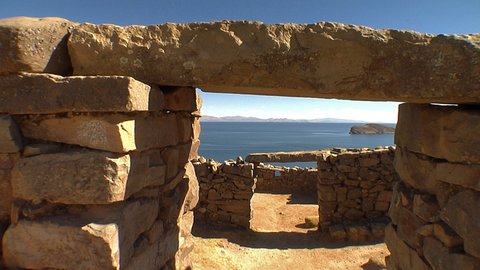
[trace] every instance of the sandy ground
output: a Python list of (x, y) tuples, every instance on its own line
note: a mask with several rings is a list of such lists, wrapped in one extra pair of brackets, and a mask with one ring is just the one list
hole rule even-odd
[(252, 231), (241, 229), (233, 230), (217, 229), (194, 226), (194, 238), (195, 246), (191, 256), (193, 263), (194, 269), (273, 269), (277, 270), (290, 269), (324, 269), (328, 270), (339, 269), (357, 269), (376, 270), (385, 268), (384, 259), (389, 253), (384, 243), (374, 243), (361, 245), (345, 242), (338, 243), (330, 240), (327, 236), (317, 232), (315, 228), (307, 228), (303, 219), (307, 216), (317, 215), (316, 198), (287, 194), (270, 194), (256, 193), (252, 199), (253, 217), (251, 224)]

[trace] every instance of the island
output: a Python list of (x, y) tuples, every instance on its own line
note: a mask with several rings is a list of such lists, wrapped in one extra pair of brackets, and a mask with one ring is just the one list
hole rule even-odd
[(354, 135), (361, 134), (368, 135), (377, 134), (381, 134), (394, 133), (395, 129), (395, 128), (379, 124), (377, 124), (369, 123), (364, 125), (358, 126), (352, 126), (349, 133)]

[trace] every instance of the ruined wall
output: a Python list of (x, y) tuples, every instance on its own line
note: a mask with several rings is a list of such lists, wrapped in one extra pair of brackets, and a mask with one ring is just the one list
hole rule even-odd
[(266, 165), (261, 164), (255, 167), (254, 173), (257, 179), (256, 187), (255, 191), (258, 192), (289, 192), (287, 193), (297, 192), (305, 194), (316, 194), (317, 176), (317, 169), (309, 168), (304, 168), (294, 167), (294, 168)]
[[(184, 172), (190, 151), (194, 157), (199, 144), (198, 138), (185, 131), (196, 126), (190, 110), (175, 111), (169, 104), (188, 100), (195, 86), (218, 92), (412, 102), (443, 102), (461, 105), (457, 107), (431, 107), (424, 105), (402, 105), (396, 135), (396, 168), (403, 183), (397, 185), (391, 210), (392, 223), (387, 229), (386, 242), (392, 253), (389, 266), (394, 269), (478, 269), (478, 235), (480, 222), (475, 207), (479, 205), (478, 193), (478, 110), (473, 104), (480, 104), (480, 49), (479, 35), (428, 35), (409, 31), (383, 30), (327, 22), (307, 25), (270, 25), (254, 22), (230, 22), (128, 26), (79, 24), (58, 18), (15, 18), (0, 21), (0, 227), (0, 233), (7, 224), (2, 245), (3, 258), (7, 265), (31, 268), (130, 268), (145, 269), (146, 265), (158, 268), (180, 268), (189, 248), (188, 231), (192, 219), (189, 210), (195, 202), (193, 176)], [(338, 198), (327, 186), (330, 196), (319, 203), (327, 218), (337, 212)], [(354, 198), (361, 192), (362, 197), (371, 191), (355, 184)], [(157, 90), (157, 85), (188, 86), (184, 91), (176, 87)], [(370, 231), (365, 227), (348, 227), (346, 232)], [(339, 187), (351, 188), (346, 181), (340, 180)], [(353, 208), (360, 210), (356, 199)]]
[(317, 187), (319, 207), (319, 225), (322, 230), (328, 231), (334, 239), (348, 239), (354, 241), (364, 241), (374, 239), (382, 239), (385, 227), (389, 221), (387, 214), (392, 195), (392, 186), (398, 179), (393, 167), (394, 147), (378, 148), (373, 150), (364, 148), (360, 149), (337, 149), (321, 155), (318, 160), (318, 183)]
[(480, 121), (480, 110), (474, 106), (437, 106), (422, 104), (402, 104), (399, 108), (399, 120), (395, 137), (397, 148), (395, 155), (395, 167), (402, 181), (395, 186), (393, 199), (390, 209), (391, 224), (387, 227), (385, 240), (391, 253), (388, 263), (390, 269), (480, 269), (480, 213), (477, 209), (480, 205), (480, 139), (478, 129)]
[(144, 83), (127, 76), (68, 76), (72, 70), (66, 44), (67, 30), (75, 24), (62, 19), (43, 20), (24, 18), (0, 24), (1, 57), (0, 80), (0, 236), (2, 240), (2, 268), (53, 269), (165, 269), (185, 269), (189, 267), (188, 254), (192, 248), (190, 234), (193, 221), (193, 210), (198, 200), (198, 185), (193, 166), (188, 160), (197, 156), (200, 129), (198, 120), (201, 101), (193, 87), (166, 87)]
[(0, 117), (2, 192), (0, 208), (2, 227), (9, 225), (3, 236), (3, 260), (6, 266), (34, 269), (53, 268), (64, 269), (155, 269), (168, 265), (174, 268), (189, 264), (185, 255), (190, 248), (186, 242), (193, 220), (192, 209), (198, 196), (198, 187), (192, 165), (187, 163), (190, 153), (193, 139), (199, 136), (194, 133), (199, 104), (194, 88), (161, 88), (147, 85), (127, 77), (65, 77), (42, 74), (0, 75), (0, 92), (3, 102), (10, 104), (1, 108), (6, 113)]
[(246, 164), (242, 162), (236, 162), (232, 160), (222, 163), (218, 163), (211, 160), (207, 161), (202, 158), (193, 162), (200, 185), (200, 197), (198, 206), (195, 211), (195, 222), (202, 223), (242, 227), (250, 229), (251, 209), (250, 202), (254, 192), (256, 180), (253, 176), (253, 164)]

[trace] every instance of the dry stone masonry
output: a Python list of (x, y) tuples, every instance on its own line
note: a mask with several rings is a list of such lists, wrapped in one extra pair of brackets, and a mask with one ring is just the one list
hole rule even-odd
[(392, 188), (398, 177), (393, 168), (394, 148), (390, 147), (384, 148), (380, 147), (373, 150), (367, 148), (361, 149), (334, 149), (329, 152), (325, 152), (318, 158), (318, 183), (317, 187), (319, 207), (319, 223), (320, 229), (328, 231), (333, 238), (341, 240), (346, 239), (353, 241), (366, 241), (374, 239), (383, 239), (384, 229), (389, 220), (387, 215), (392, 195)]
[[(2, 267), (39, 269), (188, 269), (188, 251), (193, 248), (189, 239), (198, 187), (194, 171), (204, 166), (202, 161), (193, 167), (187, 160), (196, 158), (199, 145), (199, 103), (193, 87), (199, 87), (207, 91), (310, 97), (409, 102), (400, 106), (399, 123), (396, 131), (395, 168), (402, 180), (394, 186), (392, 198), (389, 186), (370, 183), (374, 176), (385, 174), (373, 168), (382, 164), (386, 150), (369, 152), (366, 164), (360, 164), (362, 152), (328, 155), (318, 166), (329, 166), (340, 178), (322, 177), (328, 168), (319, 168), (320, 201), (325, 203), (323, 221), (340, 220), (346, 233), (362, 236), (374, 228), (345, 228), (346, 214), (366, 218), (372, 213), (383, 214), (391, 199), (389, 214), (392, 221), (386, 230), (386, 242), (390, 251), (389, 269), (478, 269), (480, 256), (478, 242), (480, 218), (477, 209), (480, 204), (478, 169), (480, 160), (478, 134), (480, 94), (480, 35), (434, 35), (394, 30), (378, 30), (366, 27), (325, 22), (307, 25), (285, 24), (269, 25), (256, 22), (230, 22), (128, 26), (81, 24), (58, 18), (12, 18), (0, 21), (0, 233), (2, 237)], [(230, 163), (221, 165), (208, 164), (204, 183), (210, 191), (213, 179), (243, 179), (246, 202), (255, 182), (237, 171), (248, 165)], [(352, 157), (357, 167), (340, 161)], [(448, 103), (456, 106), (432, 106), (428, 103)], [(247, 225), (245, 220), (232, 223)]]
[(288, 167), (274, 166), (266, 164), (260, 164), (255, 166), (255, 170), (254, 173), (257, 179), (256, 188), (255, 190), (259, 192), (270, 192), (274, 193), (278, 192), (297, 193), (313, 195), (316, 195), (317, 174), (317, 168), (312, 168)]
[(387, 261), (391, 269), (480, 269), (480, 215), (477, 209), (480, 205), (479, 154), (478, 149), (480, 142), (478, 128), (480, 121), (480, 110), (473, 106), (436, 106), (424, 104), (401, 104), (399, 110), (399, 119), (395, 139), (396, 146), (395, 167), (402, 181), (395, 186), (393, 198), (389, 213), (392, 221), (386, 230), (385, 241), (392, 254)]
[(193, 162), (200, 186), (200, 195), (199, 204), (195, 211), (195, 221), (200, 224), (204, 223), (216, 225), (227, 226), (241, 227), (249, 229), (252, 212), (250, 202), (254, 192), (256, 180), (253, 173), (253, 164), (246, 164), (240, 161), (227, 160), (223, 163), (219, 163), (212, 160), (207, 161), (203, 158), (200, 158)]

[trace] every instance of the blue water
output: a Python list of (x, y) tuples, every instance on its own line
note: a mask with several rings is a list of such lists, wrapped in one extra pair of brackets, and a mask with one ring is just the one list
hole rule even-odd
[[(262, 152), (295, 151), (310, 150), (316, 150), (334, 147), (366, 147), (373, 148), (377, 146), (393, 145), (393, 134), (369, 135), (350, 135), (349, 131), (352, 126), (360, 124), (340, 123), (273, 123), (269, 122), (261, 123), (241, 122), (237, 123), (229, 122), (201, 122), (202, 128), (200, 139), (201, 143), (199, 154), (207, 158), (212, 158), (217, 161), (223, 161), (229, 159), (234, 159), (238, 156), (246, 157), (249, 153)], [(394, 124), (386, 124), (389, 126), (394, 126)]]

